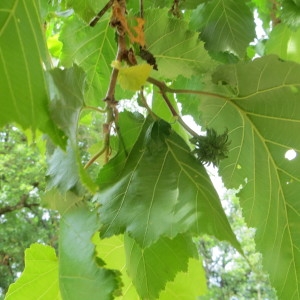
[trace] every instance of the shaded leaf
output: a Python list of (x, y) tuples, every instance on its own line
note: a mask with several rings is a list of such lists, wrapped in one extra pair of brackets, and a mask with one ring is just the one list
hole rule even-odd
[(114, 271), (106, 269), (97, 265), (94, 254), (95, 247), (90, 240), (99, 227), (99, 222), (96, 212), (90, 212), (85, 205), (72, 206), (62, 217), (61, 222), (59, 241), (59, 260), (60, 272), (59, 278), (62, 297), (66, 299), (112, 299), (115, 292), (119, 289), (118, 274)]
[(280, 16), (282, 21), (289, 26), (295, 29), (298, 29), (300, 25), (300, 6), (296, 5), (296, 3), (292, 0), (285, 0), (282, 5), (282, 8), (280, 12), (281, 14)]
[(0, 114), (0, 127), (10, 122), (16, 122), (25, 129), (30, 128), (34, 131), (38, 129), (52, 137), (53, 142), (64, 148), (66, 142), (63, 138), (63, 133), (56, 127), (51, 118), (48, 106), (49, 106), (48, 92), (44, 74), (43, 65), (49, 67), (47, 49), (44, 40), (42, 28), (42, 22), (39, 15), (39, 6), (37, 1), (15, 1), (2, 1), (0, 5), (0, 103), (1, 107)]
[[(299, 207), (300, 177), (300, 140), (298, 136), (300, 129), (300, 65), (290, 62), (284, 62), (273, 56), (268, 56), (249, 63), (243, 63), (219, 68), (214, 77), (216, 81), (227, 83), (237, 91), (236, 97), (229, 99), (220, 99), (212, 98), (204, 101), (200, 109), (204, 112), (204, 116), (208, 126), (215, 128), (228, 128), (229, 132), (230, 147), (229, 158), (220, 163), (220, 172), (227, 187), (234, 188), (245, 185), (239, 195), (244, 215), (249, 226), (257, 228), (255, 239), (258, 249), (263, 255), (263, 263), (270, 276), (271, 283), (277, 290), (279, 299), (300, 299), (300, 278), (299, 251), (300, 247), (298, 235), (300, 229), (299, 220), (300, 211)], [(286, 152), (293, 148), (297, 155), (292, 161), (285, 158)]]
[(195, 246), (190, 237), (187, 237), (180, 235), (171, 240), (167, 238), (161, 238), (154, 244), (147, 248), (142, 248), (132, 239), (128, 236), (126, 234), (124, 238), (127, 266), (127, 271), (133, 282), (142, 300), (143, 299), (157, 299), (160, 291), (163, 290), (167, 282), (173, 280), (178, 271), (187, 271), (188, 265), (188, 259), (191, 257), (197, 257), (197, 252)]
[(42, 205), (47, 208), (49, 209), (56, 210), (62, 215), (66, 212), (72, 207), (76, 205), (79, 205), (83, 200), (83, 198), (78, 196), (72, 192), (71, 191), (65, 192), (67, 193), (62, 193), (57, 189), (52, 189), (45, 192), (45, 193), (42, 198)]
[(72, 8), (86, 23), (89, 23), (96, 14), (104, 7), (107, 2), (107, 0), (63, 0), (63, 1), (68, 8)]
[[(155, 242), (162, 236), (173, 238), (179, 233), (190, 232), (197, 234), (206, 233), (214, 235), (220, 239), (227, 239), (238, 249), (240, 248), (232, 232), (217, 195), (203, 166), (191, 155), (190, 150), (183, 140), (175, 133), (170, 130), (170, 125), (162, 121), (153, 122), (148, 118), (135, 145), (129, 155), (123, 170), (120, 174), (116, 174), (116, 180), (110, 184), (102, 184), (100, 193), (96, 195), (96, 199), (101, 205), (100, 209), (102, 226), (101, 230), (104, 237), (127, 232), (143, 247), (149, 246)], [(114, 160), (107, 164), (113, 170)]]
[(51, 109), (52, 114), (55, 121), (58, 125), (66, 134), (72, 141), (76, 141), (76, 133), (79, 116), (81, 110), (84, 105), (83, 93), (84, 87), (85, 77), (85, 73), (76, 65), (71, 68), (62, 70), (57, 68), (50, 71), (49, 73), (48, 80), (50, 89)]
[(25, 250), (25, 268), (19, 279), (15, 283), (10, 286), (5, 298), (6, 300), (14, 299), (12, 300), (34, 299), (57, 300), (61, 299), (58, 281), (58, 263), (55, 251), (52, 247), (39, 244), (32, 244), (29, 248)]
[[(211, 68), (212, 61), (204, 48), (204, 44), (199, 41), (197, 33), (188, 29), (188, 24), (183, 20), (167, 17), (167, 10), (163, 9), (153, 9), (145, 12), (145, 33), (147, 49), (155, 56), (157, 63), (159, 76), (165, 77), (170, 79), (174, 79), (180, 75), (187, 77), (205, 72)], [(156, 70), (155, 75), (158, 74)]]
[(126, 162), (127, 157), (135, 143), (145, 122), (144, 118), (141, 114), (137, 113), (132, 113), (128, 111), (124, 111), (119, 114), (118, 122), (119, 132), (119, 147), (118, 152), (115, 157), (111, 159), (109, 164), (105, 164), (99, 174), (98, 178), (98, 182), (100, 185), (104, 184), (108, 184), (114, 182), (116, 178), (122, 171)]
[(243, 58), (246, 52), (246, 49), (249, 44), (255, 37), (255, 26), (252, 13), (244, 0), (239, 1), (231, 0), (215, 0), (207, 2), (205, 5), (200, 6), (193, 13), (191, 20), (192, 27), (196, 30), (199, 30), (201, 38), (204, 42), (207, 49), (215, 52), (220, 51), (224, 52), (226, 51), (231, 52)]
[(54, 149), (48, 158), (48, 165), (49, 165), (47, 173), (48, 179), (48, 190), (57, 187), (63, 192), (65, 192), (76, 186), (80, 186), (81, 182), (92, 191), (96, 191), (97, 188), (87, 174), (82, 165), (76, 138), (77, 128), (81, 110), (84, 105), (83, 96), (83, 92), (85, 80), (85, 74), (80, 68), (75, 65), (72, 68), (63, 70), (55, 69), (49, 72), (48, 81), (51, 88), (50, 96), (52, 101), (51, 104), (51, 109), (53, 118), (59, 126), (65, 132), (69, 139), (68, 141), (67, 148), (65, 151), (59, 148)]

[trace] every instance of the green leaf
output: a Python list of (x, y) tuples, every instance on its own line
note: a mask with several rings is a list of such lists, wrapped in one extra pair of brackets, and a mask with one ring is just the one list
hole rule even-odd
[(50, 96), (52, 101), (51, 104), (51, 109), (53, 118), (59, 126), (66, 134), (69, 138), (66, 151), (59, 148), (54, 149), (53, 153), (50, 154), (48, 158), (48, 163), (49, 167), (47, 173), (49, 177), (48, 184), (48, 188), (51, 189), (57, 186), (62, 192), (66, 192), (81, 182), (92, 191), (96, 191), (97, 188), (87, 174), (82, 165), (78, 149), (76, 143), (76, 134), (81, 110), (84, 105), (83, 96), (83, 92), (85, 80), (85, 73), (76, 65), (71, 68), (62, 70), (56, 69), (49, 72), (48, 81), (51, 88)]
[(187, 272), (179, 272), (173, 281), (166, 284), (165, 290), (160, 293), (159, 300), (187, 300), (196, 299), (200, 296), (206, 294), (207, 290), (206, 281), (206, 277), (204, 269), (201, 261), (191, 258), (193, 259), (189, 259)]
[(85, 78), (85, 74), (76, 64), (73, 68), (67, 69), (62, 70), (57, 68), (50, 71), (49, 73), (48, 80), (50, 89), (51, 109), (54, 120), (72, 141), (76, 141), (76, 133), (80, 112), (84, 104), (83, 94)]
[[(123, 172), (115, 174), (116, 180), (108, 185), (102, 184), (100, 193), (96, 195), (96, 199), (101, 204), (100, 208), (103, 238), (116, 234), (127, 232), (143, 247), (149, 246), (154, 243), (163, 235), (173, 239), (178, 233), (189, 232), (196, 234), (206, 233), (214, 235), (220, 239), (227, 239), (239, 250), (239, 246), (226, 218), (218, 197), (204, 168), (191, 154), (190, 150), (183, 140), (175, 133), (170, 130), (170, 125), (162, 121), (153, 122), (148, 118), (135, 145), (127, 158)], [(114, 167), (114, 160), (107, 164), (112, 170)]]
[(252, 13), (244, 0), (237, 1), (233, 0), (214, 0), (208, 2), (204, 5), (200, 5), (193, 13), (191, 19), (191, 23), (193, 28), (201, 32), (201, 38), (205, 43), (206, 48), (214, 52), (220, 51), (225, 52), (227, 51), (235, 54), (243, 59), (246, 53), (246, 49), (249, 44), (255, 37), (255, 25)]
[(90, 212), (86, 205), (72, 206), (62, 217), (61, 222), (59, 241), (59, 279), (61, 292), (63, 299), (112, 299), (115, 292), (119, 289), (118, 276), (116, 272), (111, 270), (106, 269), (97, 265), (94, 254), (95, 247), (90, 240), (100, 226), (96, 212)]
[(49, 109), (49, 103), (47, 87), (44, 74), (43, 65), (47, 68), (49, 67), (48, 55), (43, 35), (42, 26), (42, 22), (39, 15), (39, 7), (38, 2), (34, 1), (1, 1), (0, 8), (0, 81), (0, 127), (11, 122), (15, 122), (21, 125), (25, 129), (30, 128), (35, 132), (37, 128), (50, 136), (54, 142), (64, 148), (66, 142), (63, 138), (63, 134), (55, 125), (51, 119)]
[(133, 282), (142, 300), (143, 299), (157, 299), (160, 291), (164, 289), (166, 282), (174, 279), (177, 272), (180, 271), (187, 271), (189, 258), (198, 256), (195, 246), (190, 237), (186, 237), (182, 235), (177, 236), (171, 240), (167, 238), (161, 238), (154, 244), (147, 248), (143, 248), (127, 235), (126, 234), (124, 239), (127, 265), (127, 271)]
[(300, 6), (300, 0), (293, 0), (294, 3), (298, 6)]
[[(239, 195), (244, 215), (249, 226), (257, 228), (255, 239), (258, 249), (263, 255), (263, 263), (270, 276), (271, 282), (277, 290), (280, 299), (300, 299), (300, 267), (298, 258), (300, 254), (299, 227), (299, 218), (300, 210), (298, 206), (300, 189), (300, 140), (298, 134), (300, 130), (300, 65), (290, 62), (284, 62), (273, 56), (268, 56), (252, 62), (220, 67), (214, 77), (215, 81), (227, 83), (237, 91), (237, 95), (231, 99), (223, 99), (212, 98), (204, 101), (200, 108), (208, 126), (217, 129), (227, 127), (229, 131), (230, 148), (229, 157), (221, 162), (220, 172), (225, 183), (228, 188), (236, 188), (243, 184), (243, 188)], [(297, 155), (296, 159), (290, 160), (284, 157), (289, 149), (294, 149)]]
[(126, 162), (126, 158), (137, 140), (145, 121), (143, 116), (138, 113), (132, 113), (126, 110), (119, 114), (118, 122), (117, 124), (119, 128), (119, 147), (118, 152), (115, 157), (111, 159), (109, 164), (105, 164), (100, 172), (98, 177), (98, 181), (100, 185), (104, 184), (108, 184), (114, 182), (116, 178), (116, 174), (120, 174), (123, 169)]
[(123, 285), (122, 288), (122, 295), (115, 298), (122, 300), (134, 300), (134, 299), (138, 300), (140, 299), (130, 277), (128, 275), (126, 269), (126, 259), (124, 245), (124, 237), (120, 235), (118, 236), (113, 236), (109, 238), (103, 239), (99, 239), (99, 233), (93, 237), (93, 242), (95, 243), (96, 247), (97, 256), (103, 258), (106, 264), (106, 267), (112, 269), (117, 269), (121, 271), (121, 277)]
[(156, 58), (158, 67), (158, 72), (153, 72), (154, 74), (171, 79), (175, 79), (177, 76), (182, 75), (189, 78), (193, 75), (206, 72), (211, 67), (212, 61), (204, 48), (204, 44), (199, 41), (197, 33), (188, 29), (188, 24), (183, 20), (167, 17), (167, 9), (153, 9), (145, 12), (145, 33), (147, 48)]
[(281, 14), (280, 16), (282, 21), (289, 26), (295, 29), (299, 28), (300, 24), (300, 6), (296, 5), (292, 0), (285, 0), (283, 3), (282, 8), (280, 12)]
[(287, 25), (283, 24), (278, 24), (272, 31), (268, 40), (265, 47), (266, 54), (276, 54), (281, 58), (285, 60), (292, 60), (299, 63), (300, 61), (300, 29), (295, 31), (290, 29)]
[(49, 209), (56, 210), (62, 215), (66, 212), (72, 207), (76, 205), (78, 205), (83, 201), (82, 197), (77, 196), (77, 195), (70, 191), (66, 192), (67, 193), (62, 193), (57, 189), (52, 189), (45, 192), (45, 193), (42, 198), (42, 205), (47, 208)]
[(58, 280), (58, 263), (55, 251), (52, 247), (39, 244), (32, 244), (29, 248), (25, 250), (25, 268), (19, 279), (15, 283), (10, 286), (5, 298), (5, 300), (41, 299), (50, 300), (58, 300), (62, 299), (60, 295)]
[[(178, 133), (187, 143), (190, 137), (180, 124), (177, 121), (176, 117), (172, 115), (172, 114), (168, 106), (164, 100), (159, 93), (155, 92), (152, 95), (152, 104), (151, 108), (154, 113), (160, 118), (171, 124), (172, 124), (172, 129), (177, 133)], [(179, 111), (177, 103), (175, 99), (174, 95), (170, 94), (168, 97), (174, 109), (179, 113)]]
[(76, 13), (87, 23), (89, 23), (96, 14), (105, 6), (108, 1), (104, 0), (63, 0), (68, 8), (73, 8)]
[[(65, 22), (60, 37), (63, 44), (61, 63), (67, 67), (71, 67), (75, 63), (79, 65), (87, 74), (87, 83), (85, 93), (85, 99), (86, 103), (98, 106), (104, 106), (104, 101), (109, 83), (110, 77), (112, 70), (111, 63), (115, 58), (115, 54), (117, 50), (117, 45), (115, 39), (114, 31), (109, 25), (109, 17), (105, 15), (99, 21), (95, 27), (88, 26), (74, 16)], [(129, 96), (132, 96), (132, 92), (125, 93), (122, 89), (117, 87), (116, 92), (116, 99), (120, 100)]]

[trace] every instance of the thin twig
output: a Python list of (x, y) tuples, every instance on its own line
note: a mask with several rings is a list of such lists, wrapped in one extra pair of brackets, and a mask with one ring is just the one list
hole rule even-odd
[(140, 0), (139, 5), (140, 14), (140, 18), (142, 18), (143, 20), (144, 16), (144, 5), (143, 0)]
[[(106, 95), (104, 99), (106, 103), (106, 110), (105, 108), (106, 116), (106, 120), (104, 124), (103, 123), (104, 142), (103, 148), (88, 161), (84, 168), (86, 169), (94, 163), (101, 155), (105, 154), (105, 163), (108, 162), (110, 154), (110, 134), (113, 122), (116, 122), (118, 117), (118, 112), (116, 108), (117, 102), (115, 99), (115, 91), (119, 70), (114, 67), (111, 73), (110, 80)], [(124, 54), (127, 50), (126, 45), (125, 35), (126, 31), (123, 27), (121, 22), (120, 22), (113, 13), (113, 22), (111, 19), (110, 26), (115, 27), (118, 35), (118, 48), (116, 56), (116, 61), (122, 61)], [(117, 2), (111, 1), (107, 3), (107, 4), (97, 16), (98, 21), (101, 12), (105, 9), (107, 10), (110, 6), (115, 3), (120, 10), (121, 14), (125, 17), (126, 11), (126, 5), (125, 1), (118, 0)], [(97, 22), (96, 20), (93, 20), (90, 25), (93, 26), (93, 24)]]
[(92, 27), (94, 27), (100, 19), (107, 11), (112, 5), (114, 1), (115, 0), (110, 0), (96, 16), (90, 21), (89, 25)]
[(189, 127), (182, 119), (181, 117), (176, 111), (170, 101), (165, 92), (161, 91), (162, 96), (170, 110), (172, 114), (177, 120), (181, 126), (193, 136), (195, 137), (199, 136), (196, 132)]
[(202, 95), (219, 98), (227, 100), (229, 100), (230, 99), (226, 96), (220, 94), (209, 92), (197, 90), (192, 90), (178, 89), (174, 89), (169, 87), (163, 82), (151, 77), (150, 77), (146, 80), (150, 83), (151, 83), (156, 86), (162, 91), (166, 93), (183, 94), (193, 94)]

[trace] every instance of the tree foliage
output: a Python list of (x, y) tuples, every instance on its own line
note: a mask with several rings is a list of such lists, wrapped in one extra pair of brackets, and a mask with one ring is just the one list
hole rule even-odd
[[(255, 242), (263, 257), (263, 265), (280, 299), (300, 299), (299, 233), (300, 225), (298, 198), (300, 187), (299, 142), (300, 118), (300, 71), (297, 36), (300, 24), (300, 1), (234, 0), (167, 0), (163, 1), (87, 0), (38, 1), (8, 0), (0, 3), (0, 127), (12, 122), (25, 130), (30, 129), (35, 138), (42, 133), (47, 136), (47, 183), (44, 206), (60, 212), (61, 224), (57, 257), (47, 246), (32, 245), (26, 252), (24, 274), (9, 289), (6, 299), (17, 299), (16, 292), (34, 297), (35, 285), (30, 289), (26, 281), (57, 282), (44, 295), (44, 299), (74, 299), (78, 297), (92, 299), (172, 298), (173, 291), (181, 291), (192, 298), (206, 291), (203, 273), (195, 271), (196, 248), (194, 238), (207, 234), (228, 242), (243, 255), (243, 250), (228, 220), (205, 166), (210, 163), (216, 165), (227, 188), (240, 188), (239, 199), (247, 225), (256, 229)], [(201, 290), (188, 286), (183, 288), (180, 276), (197, 276)], [(105, 262), (109, 257), (108, 244), (112, 252), (121, 247), (123, 255), (118, 264)], [(183, 115), (190, 115), (206, 132), (206, 138), (184, 121)], [(265, 37), (256, 36), (254, 14), (262, 21)], [(97, 136), (90, 128), (97, 124)], [(294, 153), (293, 159), (286, 153)]]

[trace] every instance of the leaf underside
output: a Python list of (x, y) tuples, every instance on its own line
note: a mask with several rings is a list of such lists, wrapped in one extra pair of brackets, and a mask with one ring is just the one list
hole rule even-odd
[[(300, 212), (299, 202), (300, 182), (299, 170), (300, 166), (300, 141), (299, 137), (300, 127), (300, 66), (291, 62), (284, 62), (273, 56), (268, 56), (249, 63), (243, 63), (219, 68), (214, 77), (215, 82), (222, 82), (231, 86), (236, 92), (236, 97), (228, 100), (216, 99), (210, 99), (202, 102), (200, 109), (204, 112), (203, 116), (209, 127), (224, 129), (225, 125), (229, 131), (230, 149), (229, 158), (220, 163), (220, 173), (225, 183), (228, 188), (237, 188), (242, 184), (243, 188), (239, 194), (244, 216), (249, 226), (257, 228), (255, 239), (258, 250), (262, 252), (265, 269), (269, 272), (271, 281), (278, 293), (279, 299), (300, 299), (300, 245), (298, 236), (300, 228), (299, 220)], [(287, 151), (292, 149), (297, 153), (296, 158), (290, 161), (285, 156)]]

